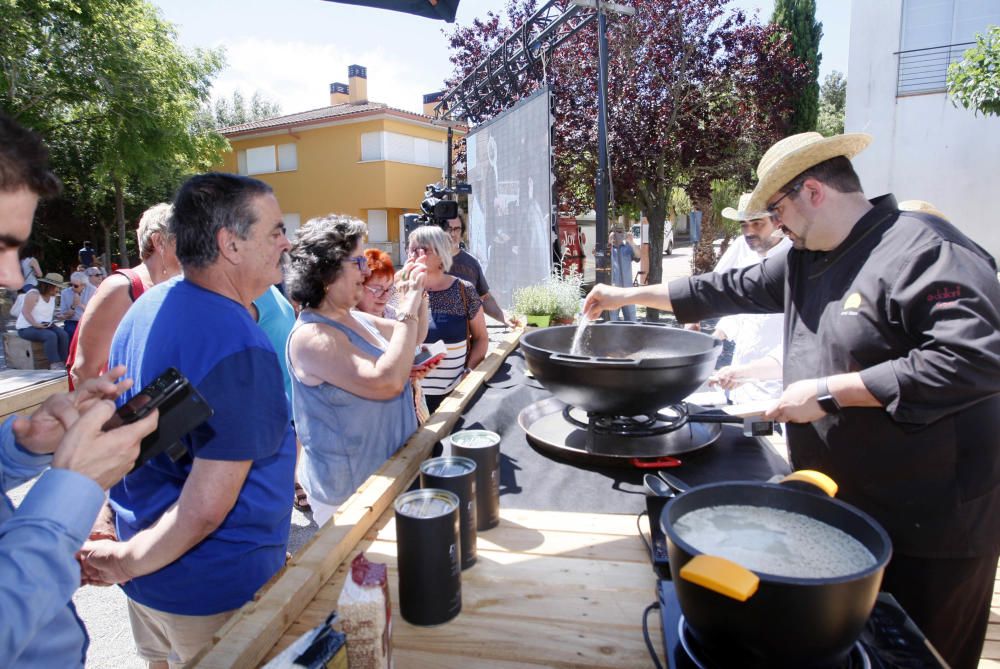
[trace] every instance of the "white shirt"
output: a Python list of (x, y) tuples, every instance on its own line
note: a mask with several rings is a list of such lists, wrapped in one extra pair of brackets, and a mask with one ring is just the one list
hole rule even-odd
[[(771, 357), (781, 364), (783, 352), (783, 336), (784, 314), (738, 314), (721, 318), (717, 325), (735, 345), (731, 365), (741, 365), (766, 357)], [(729, 392), (729, 399), (736, 404), (778, 398), (783, 390), (782, 381), (776, 380), (750, 381)], [(750, 248), (744, 237), (740, 236), (730, 246), (714, 268), (716, 272), (745, 267), (759, 263), (762, 257)], [(770, 257), (791, 246), (790, 240), (785, 238), (765, 253), (765, 257)]]

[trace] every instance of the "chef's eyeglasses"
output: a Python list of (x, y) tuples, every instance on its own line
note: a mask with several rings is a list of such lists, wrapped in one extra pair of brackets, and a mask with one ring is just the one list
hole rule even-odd
[(341, 262), (354, 262), (359, 272), (364, 273), (368, 267), (367, 262), (367, 258), (362, 255), (360, 256), (354, 256), (343, 258)]
[(393, 286), (383, 287), (375, 285), (365, 285), (364, 288), (371, 293), (374, 298), (380, 298), (387, 295), (391, 298), (395, 291), (395, 287)]
[(803, 186), (804, 182), (801, 182), (793, 186), (774, 202), (770, 205), (766, 207), (766, 211), (770, 214), (775, 223), (780, 222), (781, 218), (781, 214), (777, 208), (782, 201), (788, 197), (800, 191)]
[(447, 229), (451, 232), (461, 232), (462, 230), (462, 226), (461, 224), (458, 224), (454, 225), (449, 225)]

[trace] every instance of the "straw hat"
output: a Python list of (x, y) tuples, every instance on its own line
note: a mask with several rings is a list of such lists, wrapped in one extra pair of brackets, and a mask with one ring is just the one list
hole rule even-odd
[(759, 212), (751, 212), (748, 207), (752, 193), (743, 193), (740, 197), (738, 205), (738, 210), (731, 207), (727, 207), (721, 211), (721, 215), (728, 219), (736, 221), (748, 221), (760, 218), (766, 218), (770, 216), (770, 213), (763, 209)]
[(906, 200), (898, 204), (898, 208), (902, 211), (910, 211), (923, 212), (937, 217), (947, 221), (949, 220), (946, 215), (929, 202), (922, 200)]
[(777, 142), (764, 154), (757, 167), (758, 183), (747, 206), (747, 210), (758, 211), (766, 210), (767, 202), (776, 192), (806, 170), (829, 159), (839, 156), (852, 158), (868, 146), (872, 140), (872, 136), (865, 133), (848, 133), (826, 138), (814, 131), (790, 136)]
[(45, 283), (56, 286), (60, 288), (64, 288), (68, 285), (64, 281), (62, 275), (57, 273), (47, 273), (45, 276), (37, 278), (39, 283)]

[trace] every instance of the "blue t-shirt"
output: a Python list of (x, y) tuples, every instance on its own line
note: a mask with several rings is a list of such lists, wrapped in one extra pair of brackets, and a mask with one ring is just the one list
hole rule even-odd
[(154, 573), (131, 580), (122, 587), (131, 599), (157, 610), (186, 615), (209, 615), (237, 608), (251, 599), (255, 592), (283, 566), (290, 525), (295, 449), (278, 359), (270, 341), (242, 304), (178, 278), (149, 289), (127, 312), (114, 337), (108, 366), (124, 363), (136, 384), (118, 402), (122, 403), (172, 365), (191, 381), (214, 411), (213, 417), (182, 440), (189, 454), (174, 464), (165, 453), (156, 457), (112, 488), (110, 498), (117, 515), (118, 536), (125, 541), (152, 524), (178, 499), (193, 464), (192, 456), (210, 460), (254, 460), (236, 503), (219, 528), (171, 564)]

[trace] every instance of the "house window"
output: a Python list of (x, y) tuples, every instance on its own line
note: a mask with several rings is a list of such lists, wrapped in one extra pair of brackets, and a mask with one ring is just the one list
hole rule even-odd
[(430, 140), (403, 134), (383, 131), (381, 132), (363, 133), (361, 139), (361, 161), (370, 161), (382, 160), (440, 168), (445, 166), (446, 146), (444, 141)]
[(294, 142), (280, 145), (270, 145), (237, 151), (238, 173), (242, 175), (253, 175), (297, 170), (297, 150)]
[(300, 215), (297, 213), (285, 213), (282, 217), (286, 236), (290, 241), (294, 241), (298, 230), (300, 227)]
[(902, 18), (897, 87), (897, 96), (946, 91), (946, 73), (950, 63), (961, 60), (964, 51), (971, 47), (977, 33), (982, 33), (991, 25), (1000, 24), (1000, 4), (975, 0), (903, 0)]

